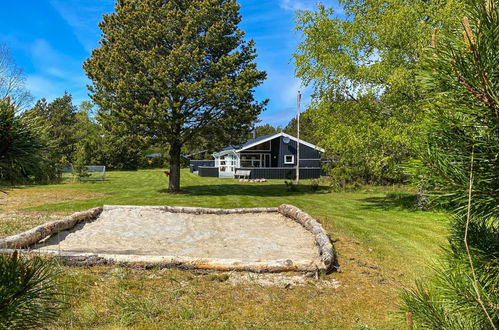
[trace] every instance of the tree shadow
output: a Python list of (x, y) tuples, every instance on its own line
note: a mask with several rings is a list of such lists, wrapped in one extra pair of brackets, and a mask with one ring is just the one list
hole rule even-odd
[(388, 193), (384, 196), (380, 197), (370, 197), (359, 200), (366, 203), (363, 206), (364, 209), (392, 210), (418, 211), (422, 210), (417, 206), (417, 194), (409, 193), (396, 192), (392, 193)]
[[(182, 190), (186, 191), (191, 196), (223, 196), (238, 195), (266, 197), (292, 196), (310, 194), (320, 194), (328, 191), (326, 187), (320, 187), (314, 192), (310, 185), (303, 185), (295, 186), (293, 190), (289, 190), (284, 183), (282, 184), (264, 184), (260, 183), (236, 184), (231, 184), (198, 185), (186, 185), (182, 186)], [(163, 193), (168, 193), (168, 189), (161, 189), (157, 191)]]

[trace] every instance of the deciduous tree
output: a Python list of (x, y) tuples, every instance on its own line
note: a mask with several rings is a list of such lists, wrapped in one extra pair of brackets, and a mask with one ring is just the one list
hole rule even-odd
[(10, 51), (6, 45), (0, 43), (0, 99), (3, 99), (9, 95), (10, 102), (15, 108), (17, 112), (24, 110), (32, 101), (32, 96), (26, 88), (25, 83), (26, 78), (21, 67), (17, 66), (11, 55)]
[[(418, 61), (426, 47), (430, 44), (433, 29), (437, 28), (444, 32), (452, 28), (454, 18), (462, 9), (458, 0), (429, 1), (425, 0), (404, 1), (396, 0), (341, 0), (345, 17), (336, 16), (332, 9), (320, 5), (316, 11), (300, 11), (296, 19), (297, 29), (304, 36), (295, 53), (296, 73), (305, 83), (314, 86), (314, 100), (310, 109), (316, 113), (310, 117), (317, 131), (321, 133), (320, 144), (339, 161), (331, 165), (341, 164), (363, 170), (340, 171), (346, 180), (365, 180), (356, 175), (361, 172), (378, 183), (403, 179), (399, 166), (411, 156), (411, 140), (418, 132), (422, 114), (415, 106), (423, 96), (415, 79)], [(336, 175), (338, 171), (330, 173)]]

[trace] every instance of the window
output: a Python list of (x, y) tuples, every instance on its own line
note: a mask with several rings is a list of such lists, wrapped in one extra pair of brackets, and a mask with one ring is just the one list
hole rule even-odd
[(294, 164), (294, 155), (285, 155), (284, 158), (284, 163), (287, 164)]
[(271, 142), (269, 141), (267, 141), (245, 150), (260, 151), (270, 151), (271, 149)]

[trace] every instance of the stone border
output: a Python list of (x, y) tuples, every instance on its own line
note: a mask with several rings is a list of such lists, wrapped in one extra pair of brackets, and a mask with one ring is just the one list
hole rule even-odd
[(36, 227), (23, 233), (0, 239), (0, 252), (8, 252), (14, 249), (26, 248), (58, 232), (70, 229), (81, 222), (94, 220), (105, 210), (125, 208), (141, 208), (173, 213), (204, 214), (230, 214), (253, 213), (279, 213), (297, 222), (314, 235), (322, 262), (318, 266), (315, 261), (305, 260), (292, 260), (288, 259), (276, 260), (253, 260), (209, 258), (200, 258), (169, 256), (160, 256), (78, 253), (79, 252), (49, 250), (31, 251), (36, 254), (46, 254), (54, 256), (71, 265), (83, 265), (87, 266), (119, 263), (144, 268), (150, 268), (154, 266), (164, 267), (175, 267), (187, 269), (206, 269), (226, 271), (279, 272), (296, 271), (315, 272), (319, 270), (329, 272), (338, 267), (334, 248), (324, 228), (313, 218), (295, 206), (284, 204), (276, 208), (242, 208), (230, 209), (163, 206), (124, 206), (106, 205), (102, 208), (95, 208), (87, 211), (75, 213), (64, 219), (47, 223)]

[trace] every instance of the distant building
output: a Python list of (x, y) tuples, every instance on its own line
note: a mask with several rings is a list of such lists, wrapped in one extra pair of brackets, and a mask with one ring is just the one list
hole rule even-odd
[(282, 132), (267, 135), (247, 140), (244, 144), (229, 146), (213, 154), (214, 161), (197, 161), (191, 160), (190, 167), (192, 172), (197, 172), (201, 176), (232, 177), (241, 171), (250, 171), (250, 178), (283, 179), (292, 179), (296, 177), (297, 153), (297, 146), (299, 141), (300, 145), (300, 178), (306, 179), (317, 178), (322, 174), (321, 159), (324, 149), (302, 140)]
[(149, 154), (145, 156), (147, 159), (151, 159), (156, 158), (163, 157), (163, 154), (159, 153), (152, 153), (150, 154)]
[(205, 158), (208, 156), (209, 152), (208, 150), (202, 150), (197, 152), (188, 154), (184, 154), (183, 157), (187, 159), (201, 158)]

